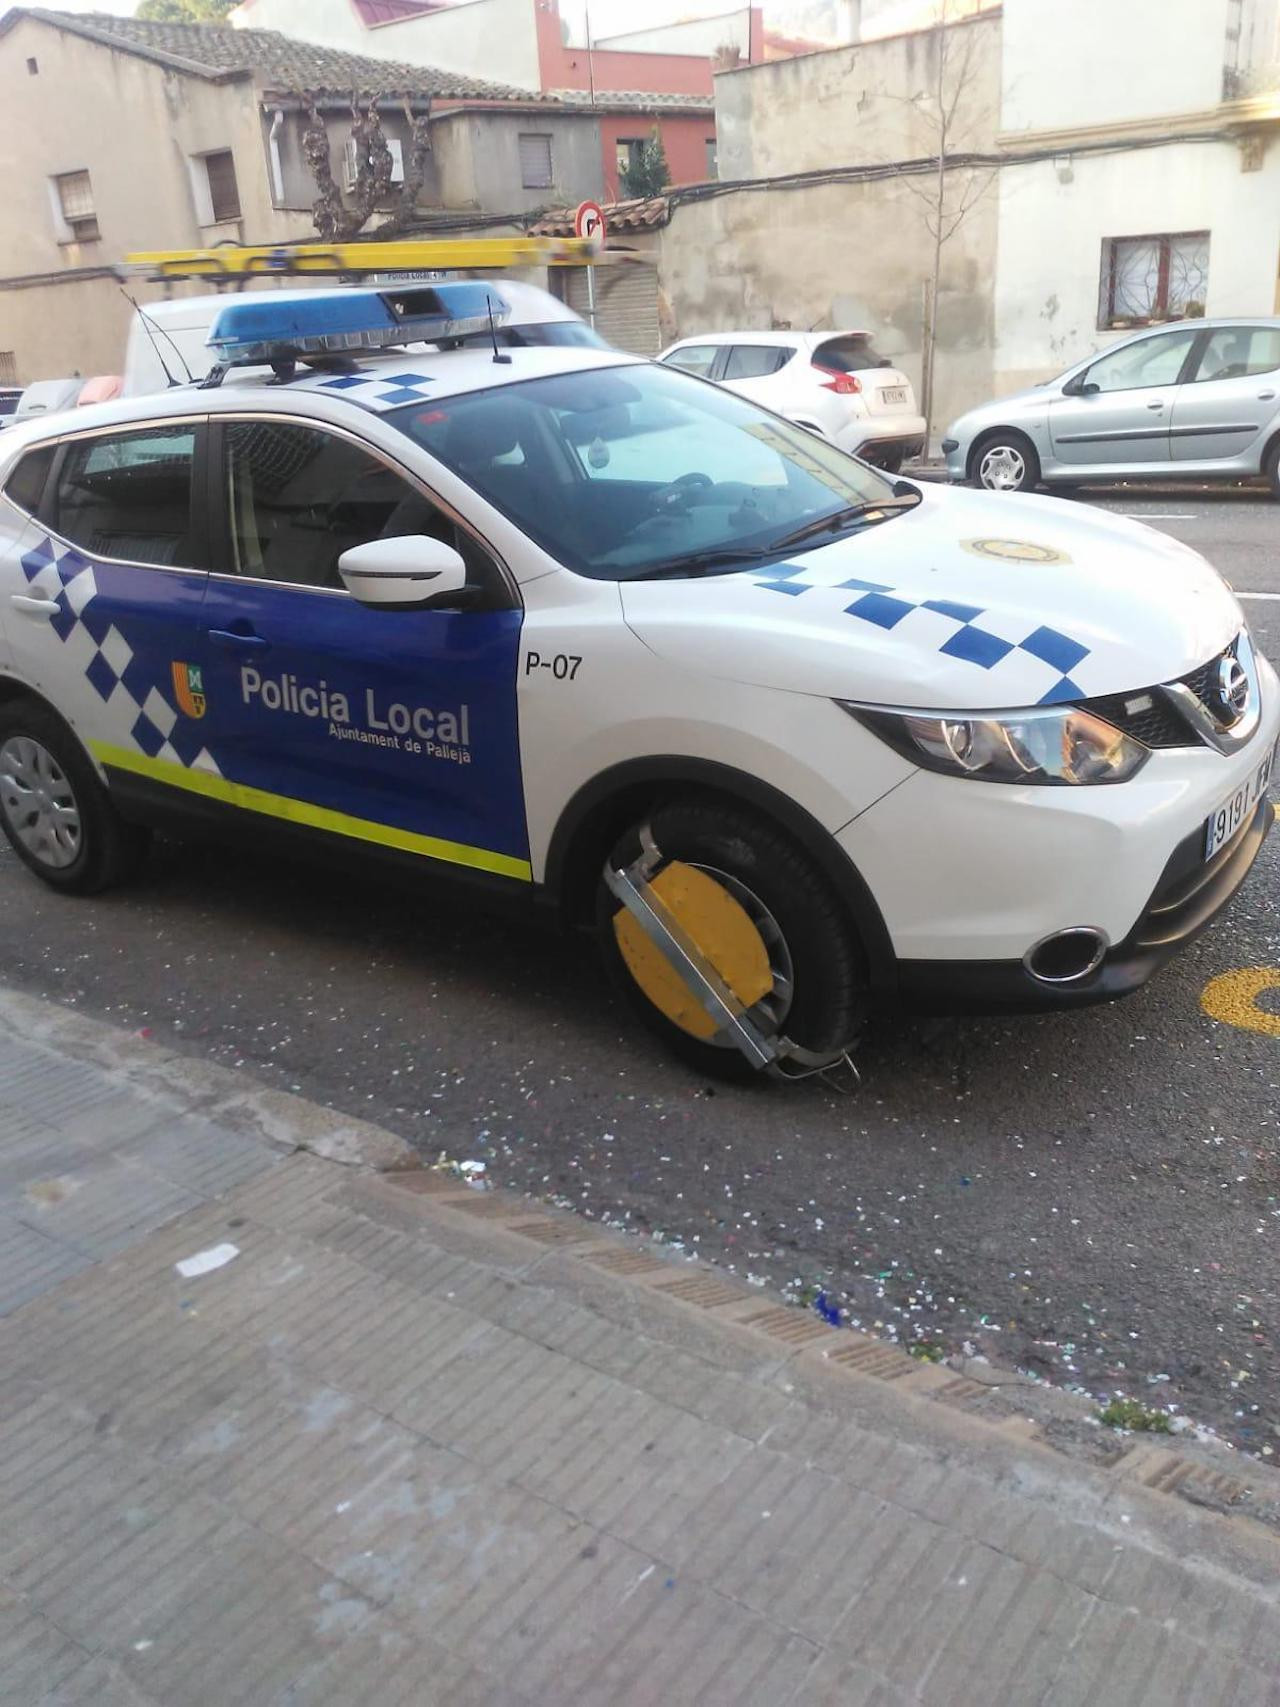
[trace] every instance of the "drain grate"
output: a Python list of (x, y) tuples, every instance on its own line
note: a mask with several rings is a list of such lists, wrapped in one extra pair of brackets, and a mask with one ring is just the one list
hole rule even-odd
[(421, 1169), (389, 1172), (383, 1176), (385, 1181), (398, 1189), (418, 1195), (434, 1195), (457, 1194), (467, 1189), (461, 1181), (449, 1175), (439, 1173), (432, 1170)]
[(744, 1296), (742, 1292), (711, 1276), (694, 1275), (681, 1278), (669, 1283), (665, 1283), (658, 1289), (664, 1295), (677, 1297), (683, 1301), (707, 1309), (740, 1303)]
[(1145, 1485), (1163, 1493), (1176, 1493), (1196, 1504), (1220, 1511), (1246, 1502), (1251, 1497), (1247, 1486), (1233, 1478), (1185, 1460), (1179, 1460), (1171, 1454), (1161, 1453), (1159, 1462), (1141, 1477)]
[(961, 1409), (974, 1409), (981, 1404), (991, 1389), (986, 1384), (963, 1377), (957, 1378), (936, 1389), (932, 1395), (935, 1399)]
[(845, 1344), (827, 1354), (829, 1361), (885, 1381), (897, 1379), (914, 1372), (917, 1365), (909, 1356), (901, 1351), (872, 1340), (866, 1340), (859, 1343)]
[(511, 1224), (508, 1230), (547, 1246), (574, 1243), (585, 1243), (593, 1240), (593, 1233), (585, 1229), (576, 1228), (570, 1224), (544, 1218)]
[(771, 1306), (741, 1319), (742, 1325), (756, 1328), (775, 1338), (793, 1345), (802, 1345), (831, 1334), (835, 1330), (808, 1312), (775, 1306)]
[(478, 1217), (494, 1218), (508, 1216), (520, 1212), (503, 1196), (492, 1197), (485, 1195), (472, 1193), (466, 1201), (458, 1201), (448, 1206), (452, 1209)]
[(640, 1250), (612, 1249), (593, 1253), (584, 1259), (599, 1268), (614, 1275), (625, 1276), (649, 1274), (665, 1270), (669, 1266), (649, 1256)]

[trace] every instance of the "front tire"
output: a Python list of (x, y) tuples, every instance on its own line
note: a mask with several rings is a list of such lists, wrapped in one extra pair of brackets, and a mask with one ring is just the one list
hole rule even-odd
[(970, 457), (970, 476), (973, 483), (981, 489), (997, 492), (1030, 491), (1038, 485), (1041, 477), (1041, 468), (1036, 449), (1025, 436), (1015, 431), (1002, 429), (984, 435), (976, 444)]
[[(741, 933), (754, 932), (750, 947), (760, 965), (767, 963), (772, 989), (739, 990), (740, 999), (759, 997), (747, 1010), (763, 1034), (784, 1037), (815, 1054), (834, 1053), (852, 1043), (864, 1013), (867, 986), (863, 950), (846, 915), (823, 873), (784, 832), (763, 816), (728, 803), (677, 800), (655, 808), (646, 822), (664, 859), (650, 881), (693, 867), (703, 887), (709, 878), (735, 905), (718, 904)], [(606, 969), (634, 1015), (675, 1053), (703, 1074), (733, 1081), (754, 1080), (760, 1073), (730, 1041), (704, 1035), (711, 1022), (698, 1012), (678, 1021), (641, 987), (626, 947), (629, 914), (600, 878), (597, 899), (597, 936)], [(698, 913), (678, 914), (680, 921), (733, 988), (724, 941), (711, 927), (700, 940)], [(610, 854), (609, 866), (624, 870), (642, 854), (641, 823), (622, 836)]]
[(72, 732), (52, 711), (36, 702), (19, 702), (0, 707), (0, 827), (20, 860), (49, 887), (72, 894), (94, 894), (130, 876), (144, 856), (150, 839), (147, 832), (123, 820)]

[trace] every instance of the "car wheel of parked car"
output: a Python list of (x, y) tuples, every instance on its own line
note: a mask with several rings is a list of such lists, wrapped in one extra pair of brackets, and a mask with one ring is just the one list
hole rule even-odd
[(126, 822), (119, 814), (73, 735), (56, 715), (35, 702), (18, 702), (0, 708), (0, 827), (23, 864), (52, 887), (70, 893), (88, 894), (100, 891), (130, 875), (144, 855), (150, 839), (147, 831)]
[(1274, 499), (1280, 500), (1280, 438), (1270, 447), (1264, 459), (1263, 466), (1263, 471), (1269, 482)]
[(1041, 473), (1039, 460), (1033, 445), (1022, 435), (1013, 431), (997, 430), (982, 437), (975, 446), (970, 459), (970, 476), (976, 485), (990, 491), (1032, 491), (1040, 481)]
[[(766, 819), (734, 805), (678, 801), (655, 809), (646, 824), (633, 826), (615, 845), (608, 864), (625, 871), (649, 848), (656, 848), (662, 859), (647, 881), (742, 1003), (758, 1029), (767, 1036), (783, 1036), (815, 1053), (839, 1050), (854, 1039), (867, 990), (862, 952), (851, 925), (821, 872), (785, 834)], [(699, 1071), (731, 1080), (754, 1079), (758, 1070), (727, 1040), (602, 878), (597, 901), (598, 936), (606, 967), (637, 1017)]]

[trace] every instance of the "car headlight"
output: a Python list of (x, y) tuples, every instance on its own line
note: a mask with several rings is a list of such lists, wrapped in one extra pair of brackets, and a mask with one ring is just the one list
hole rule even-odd
[(841, 708), (915, 764), (942, 774), (997, 783), (1043, 785), (1097, 785), (1123, 782), (1135, 774), (1151, 755), (1149, 749), (1095, 714), (1074, 705), (986, 715), (897, 711), (837, 701)]

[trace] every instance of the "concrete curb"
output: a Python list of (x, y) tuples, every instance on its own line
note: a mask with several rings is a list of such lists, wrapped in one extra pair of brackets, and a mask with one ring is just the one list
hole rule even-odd
[(714, 1321), (719, 1328), (766, 1345), (808, 1384), (872, 1384), (923, 1418), (918, 1404), (973, 1438), (1085, 1462), (1130, 1493), (1140, 1489), (1167, 1504), (1177, 1497), (1240, 1527), (1267, 1550), (1275, 1548), (1280, 1531), (1280, 1490), (1270, 1469), (1241, 1459), (1225, 1445), (1118, 1432), (1092, 1423), (1092, 1402), (985, 1365), (981, 1379), (944, 1364), (924, 1363), (897, 1346), (859, 1330), (831, 1325), (815, 1312), (784, 1303), (709, 1265), (590, 1224), (571, 1212), (536, 1203), (499, 1188), (479, 1190), (445, 1168), (428, 1168), (389, 1176), (374, 1188), (383, 1203), (412, 1203), (419, 1216), (485, 1225), (486, 1230), (557, 1250), (567, 1260)]
[(408, 1143), (382, 1128), (261, 1083), (245, 1071), (189, 1058), (145, 1037), (122, 1030), (45, 1001), (0, 988), (0, 1028), (15, 1039), (53, 1049), (99, 1068), (116, 1089), (153, 1103), (160, 1112), (199, 1115), (286, 1152), (303, 1150), (340, 1165), (384, 1170), (421, 1167), (420, 1155)]

